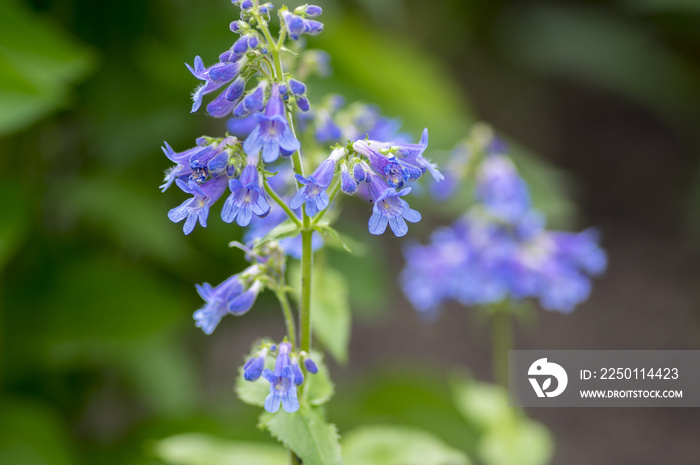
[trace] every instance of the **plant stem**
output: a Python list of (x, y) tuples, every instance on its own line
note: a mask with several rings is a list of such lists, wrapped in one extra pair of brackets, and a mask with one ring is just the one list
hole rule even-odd
[(493, 309), (491, 322), (492, 330), (492, 352), (493, 374), (494, 381), (499, 385), (507, 388), (508, 384), (508, 352), (512, 346), (512, 325), (510, 312), (505, 308), (501, 306)]
[(300, 349), (310, 353), (311, 337), (311, 296), (313, 259), (312, 242), (312, 236), (313, 230), (306, 228), (301, 231), (302, 241), (301, 278), (300, 322), (301, 330)]
[(296, 342), (296, 329), (294, 320), (290, 305), (285, 288), (286, 285), (283, 277), (280, 283), (280, 287), (275, 292), (275, 293), (282, 308), (283, 313), (288, 336), (294, 350), (298, 349)]
[(341, 178), (339, 175), (337, 179), (331, 188), (329, 195), (329, 203), (328, 207), (317, 214), (311, 224), (312, 226), (318, 224), (327, 211), (328, 211), (339, 191), (341, 186)]
[[(301, 232), (302, 242), (301, 275), (301, 293), (299, 310), (300, 314), (300, 349), (309, 353), (311, 342), (311, 326), (310, 322), (311, 310), (311, 290), (313, 259), (311, 220), (302, 208), (302, 228)], [(268, 47), (273, 59), (276, 77), (281, 82), (284, 77), (280, 55), (280, 46), (274, 42), (267, 27), (261, 27), (268, 42)], [(303, 177), (304, 173), (300, 149), (292, 155), (293, 171)], [(291, 113), (287, 108), (286, 115), (291, 132), (296, 137)]]
[(289, 217), (298, 227), (302, 227), (302, 222), (286, 203), (282, 200), (279, 196), (272, 188), (269, 184), (267, 180), (265, 179), (263, 184), (266, 191), (275, 202), (286, 212)]
[(296, 454), (292, 451), (290, 449), (290, 460), (292, 465), (301, 465), (302, 463), (300, 458), (296, 456)]

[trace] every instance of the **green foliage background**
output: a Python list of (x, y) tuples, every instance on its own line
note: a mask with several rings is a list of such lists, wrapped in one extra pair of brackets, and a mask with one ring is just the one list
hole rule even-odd
[[(242, 405), (233, 394), (233, 378), (224, 393), (202, 379), (219, 338), (206, 339), (191, 323), (191, 312), (200, 305), (192, 284), (205, 281), (217, 283), (243, 266), (241, 255), (225, 248), (241, 232), (218, 221), (186, 238), (166, 217), (167, 210), (182, 200), (171, 191), (161, 195), (156, 188), (167, 164), (158, 147), (166, 140), (177, 149), (188, 147), (197, 135), (223, 133), (223, 122), (189, 114), (188, 94), (196, 84), (183, 65), (199, 53), (208, 64), (233, 40), (227, 25), (236, 12), (226, 0), (208, 0), (95, 2), (88, 0), (6, 0), (0, 4), (0, 186), (0, 455), (0, 464), (88, 464), (225, 463), (216, 454), (260, 454), (279, 464), (280, 450), (259, 442), (270, 438), (254, 428), (260, 408)], [(428, 125), (434, 157), (440, 160), (476, 119), (468, 99), (457, 81), (464, 65), (450, 55), (492, 36), (500, 39), (487, 43), (494, 55), (535, 75), (551, 73), (571, 74), (623, 94), (657, 111), (682, 132), (697, 115), (700, 68), (682, 52), (700, 43), (696, 25), (700, 12), (694, 2), (616, 2), (616, 6), (534, 3), (522, 17), (511, 2), (459, 2), (455, 14), (418, 2), (323, 2), (326, 32), (309, 43), (331, 53), (334, 73), (331, 79), (310, 83), (313, 100), (331, 91), (380, 105), (387, 115), (399, 115), (415, 136)], [(489, 388), (465, 379), (451, 381), (417, 367), (414, 372), (368, 374), (336, 395), (327, 413), (346, 437), (347, 463), (406, 463), (390, 445), (410, 438), (433, 452), (437, 463), (525, 463), (544, 463), (553, 447), (540, 426), (523, 419), (497, 416), (505, 401)], [(365, 230), (366, 211), (354, 205), (340, 227), (367, 249), (357, 258), (332, 249), (325, 258), (346, 276), (353, 313), (368, 319), (397, 297), (395, 285), (381, 241), (370, 241)], [(532, 185), (535, 202), (549, 213), (553, 225), (570, 224), (574, 212), (567, 198), (567, 179), (519, 147), (516, 160)], [(262, 298), (251, 316), (224, 322), (250, 328), (250, 339), (237, 344), (242, 350), (219, 357), (233, 373), (262, 322), (278, 317), (271, 299)], [(414, 231), (424, 237), (434, 225), (447, 222), (462, 207), (460, 201), (437, 208)], [(650, 54), (647, 47), (649, 22), (683, 46), (658, 40)], [(366, 445), (359, 438), (379, 435), (371, 426), (388, 424), (382, 444)], [(689, 198), (689, 219), (697, 221), (695, 210), (700, 189), (694, 187)], [(346, 358), (341, 347), (328, 347), (339, 362)], [(428, 48), (420, 38), (445, 33)], [(239, 446), (213, 437), (241, 440)], [(473, 410), (480, 405), (493, 408), (485, 413)], [(641, 79), (650, 69), (666, 70)], [(200, 436), (174, 436), (194, 432), (212, 435)], [(202, 459), (202, 446), (212, 458)], [(365, 267), (369, 256), (377, 266)]]

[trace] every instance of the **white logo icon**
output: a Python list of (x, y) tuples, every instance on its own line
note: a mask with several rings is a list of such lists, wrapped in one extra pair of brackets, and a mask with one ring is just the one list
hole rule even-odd
[[(538, 397), (555, 397), (561, 394), (566, 388), (568, 381), (568, 377), (566, 372), (563, 367), (555, 363), (548, 362), (546, 357), (533, 362), (528, 371), (529, 380)], [(552, 383), (552, 378), (555, 378), (557, 382), (555, 390), (548, 391)], [(538, 378), (543, 378), (542, 384), (539, 383)]]

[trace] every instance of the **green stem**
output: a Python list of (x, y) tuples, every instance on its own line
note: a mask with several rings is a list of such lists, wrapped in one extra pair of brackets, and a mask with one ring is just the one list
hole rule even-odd
[(301, 465), (302, 463), (300, 458), (296, 456), (296, 454), (290, 450), (290, 460), (292, 465)]
[(508, 352), (512, 346), (512, 324), (509, 312), (507, 308), (499, 307), (494, 309), (491, 322), (492, 330), (492, 352), (493, 374), (494, 380), (497, 384), (507, 388), (508, 384)]
[(282, 308), (288, 336), (294, 350), (298, 348), (296, 344), (296, 331), (295, 324), (289, 301), (287, 297), (287, 294), (285, 289), (286, 285), (283, 277), (279, 286), (275, 293)]
[(329, 195), (329, 206), (325, 209), (318, 213), (312, 222), (311, 226), (318, 224), (323, 217), (330, 208), (341, 187), (341, 176), (340, 175), (332, 186)]
[(266, 191), (275, 202), (286, 212), (289, 217), (298, 227), (302, 227), (302, 222), (286, 203), (279, 196), (272, 188), (269, 184), (266, 178), (263, 183), (264, 187)]
[(301, 278), (300, 322), (301, 330), (300, 349), (310, 353), (311, 337), (311, 299), (313, 256), (312, 245), (312, 235), (313, 231), (310, 229), (303, 229), (301, 234), (302, 238)]

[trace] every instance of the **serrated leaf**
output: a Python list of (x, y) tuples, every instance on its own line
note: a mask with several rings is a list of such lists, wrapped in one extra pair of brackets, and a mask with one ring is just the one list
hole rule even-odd
[(374, 425), (356, 429), (345, 435), (342, 442), (344, 460), (347, 465), (467, 465), (471, 463), (468, 457), (461, 451), (454, 449), (443, 443), (440, 439), (421, 429), (402, 426)]
[[(351, 323), (351, 318), (348, 289), (344, 276), (339, 272), (326, 266), (314, 268), (314, 274), (312, 278), (311, 319), (314, 335), (339, 363), (347, 362)], [(289, 273), (290, 277), (288, 281), (294, 288), (298, 296), (300, 283), (300, 266), (291, 266)]]
[(327, 423), (316, 410), (311, 407), (305, 402), (301, 402), (299, 411), (292, 413), (282, 411), (272, 414), (266, 412), (261, 415), (260, 426), (266, 428), (272, 436), (281, 442), (301, 458), (304, 465), (339, 465), (343, 463), (336, 425)]
[(191, 433), (173, 436), (156, 442), (153, 450), (156, 457), (171, 465), (225, 465), (244, 464), (267, 465), (286, 465), (288, 461), (288, 452), (278, 445), (274, 444), (234, 441), (230, 441), (198, 433)]
[(481, 440), (478, 449), (479, 458), (486, 465), (544, 465), (549, 463), (553, 453), (554, 445), (553, 440), (548, 430), (540, 424), (534, 421), (522, 418), (515, 421), (489, 430)]
[(307, 372), (304, 384), (304, 396), (311, 405), (317, 406), (326, 403), (333, 395), (335, 391), (335, 387), (331, 379), (327, 368), (323, 360), (323, 356), (317, 352), (312, 352), (311, 357), (318, 367), (318, 371), (315, 375)]

